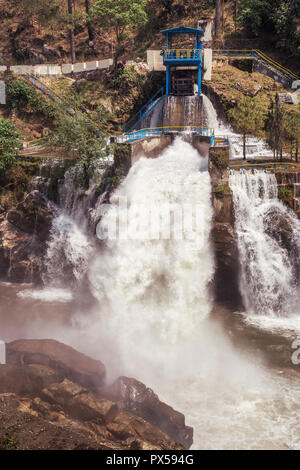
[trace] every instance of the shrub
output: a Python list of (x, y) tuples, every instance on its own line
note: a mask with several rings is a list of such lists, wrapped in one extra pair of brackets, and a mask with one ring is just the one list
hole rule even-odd
[(0, 450), (17, 450), (18, 448), (17, 444), (13, 436), (11, 436), (8, 434), (7, 434), (1, 438), (0, 441)]
[(21, 79), (13, 79), (8, 82), (7, 86), (7, 90), (8, 102), (12, 108), (25, 109), (27, 112), (29, 107), (31, 111), (37, 111), (41, 109), (41, 99), (36, 91), (27, 83)]
[(15, 126), (14, 123), (9, 120), (4, 119), (0, 117), (0, 171), (3, 171), (11, 167), (15, 163), (20, 143), (19, 142), (20, 135)]
[(278, 198), (284, 202), (287, 203), (291, 202), (293, 199), (293, 193), (291, 189), (287, 187), (283, 187), (279, 189), (278, 194)]

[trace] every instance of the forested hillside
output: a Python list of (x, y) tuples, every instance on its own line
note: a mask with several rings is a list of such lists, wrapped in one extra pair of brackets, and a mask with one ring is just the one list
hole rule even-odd
[(1, 64), (25, 63), (62, 62), (78, 61), (95, 57), (106, 58), (116, 55), (122, 59), (144, 59), (146, 48), (161, 47), (163, 42), (159, 30), (176, 25), (196, 26), (198, 19), (206, 17), (214, 18), (216, 10), (219, 27), (215, 46), (244, 49), (259, 48), (279, 59), (285, 65), (289, 65), (299, 74), (300, 42), (300, 0), (130, 0), (53, 0), (49, 3), (36, 0), (0, 0), (0, 11), (2, 27), (0, 32)]

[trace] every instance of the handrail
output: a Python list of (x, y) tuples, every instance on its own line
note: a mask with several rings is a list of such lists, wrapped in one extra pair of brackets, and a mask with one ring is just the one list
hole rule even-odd
[[(37, 81), (41, 86), (40, 90), (42, 91), (46, 90), (51, 98), (55, 101), (54, 96), (57, 100), (57, 102), (67, 109), (66, 110), (68, 113), (68, 110), (78, 114), (85, 122), (93, 127), (95, 131), (100, 131), (99, 126), (90, 118), (88, 114), (86, 114), (80, 110), (76, 109), (77, 108), (73, 109), (74, 105), (70, 100), (65, 97), (59, 97), (57, 89), (50, 88), (46, 81), (43, 75), (41, 80), (39, 73), (32, 73), (24, 70), (24, 75), (21, 76), (34, 85), (32, 81)], [(117, 130), (115, 133), (119, 133)]]
[(272, 59), (265, 54), (259, 50), (235, 50), (231, 49), (225, 50), (217, 50), (213, 50), (213, 54), (221, 56), (226, 54), (229, 58), (231, 54), (236, 57), (240, 55), (244, 57), (249, 55), (258, 59), (261, 59), (267, 63), (271, 67), (277, 69), (282, 72), (290, 78), (296, 80), (300, 80), (300, 78), (293, 72)]
[(166, 127), (146, 128), (142, 129), (123, 134), (116, 137), (116, 143), (131, 143), (144, 138), (149, 137), (153, 137), (183, 132), (188, 131), (191, 133), (202, 136), (210, 137), (211, 145), (213, 145), (214, 139), (214, 128), (204, 128), (201, 126), (164, 126)]
[(259, 50), (255, 50), (256, 53), (261, 56), (266, 60), (271, 63), (275, 65), (276, 67), (281, 69), (292, 76), (292, 77), (296, 79), (300, 79), (300, 77), (299, 77), (290, 70), (283, 66), (266, 55), (261, 51)]
[[(202, 57), (203, 53), (202, 49), (164, 49), (163, 51), (163, 55), (164, 59), (186, 59), (198, 59)], [(183, 57), (182, 55), (183, 52)]]
[[(142, 108), (136, 113), (134, 115), (124, 126), (123, 128), (123, 132), (127, 132), (127, 128), (138, 116), (139, 118), (129, 130), (129, 131), (133, 130), (139, 121), (148, 114), (153, 107), (149, 109), (153, 103), (154, 105), (154, 101), (158, 99), (159, 101), (164, 95), (164, 87), (163, 87), (158, 90)], [(144, 109), (147, 112), (143, 114)]]

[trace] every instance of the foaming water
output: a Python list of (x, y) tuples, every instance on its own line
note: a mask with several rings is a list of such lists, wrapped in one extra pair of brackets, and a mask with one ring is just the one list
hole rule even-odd
[(246, 171), (238, 172), (231, 172), (229, 183), (233, 193), (235, 216), (235, 227), (237, 232), (241, 271), (241, 280), (240, 287), (247, 313), (251, 315), (258, 314), (266, 316), (290, 317), (292, 313), (299, 310), (297, 306), (299, 290), (299, 283), (300, 223), (294, 214), (277, 199), (277, 185), (275, 176), (261, 171)]
[[(209, 176), (206, 171), (199, 172), (202, 162), (198, 155), (188, 143), (178, 140), (159, 159), (141, 159), (133, 166), (127, 178), (114, 194), (111, 200), (112, 205), (116, 205), (119, 197), (127, 196), (129, 208), (137, 201), (145, 205), (161, 205), (166, 202), (184, 203), (194, 201), (200, 203), (203, 216), (202, 237), (195, 240), (109, 240), (104, 251), (98, 252), (89, 270), (89, 279), (92, 290), (99, 304), (89, 316), (78, 316), (73, 324), (79, 329), (82, 343), (89, 342), (90, 353), (101, 358), (108, 366), (109, 380), (120, 374), (136, 377), (154, 389), (164, 401), (185, 414), (187, 424), (194, 427), (194, 449), (275, 449), (298, 448), (299, 424), (297, 417), (299, 402), (299, 388), (293, 376), (287, 377), (268, 370), (252, 356), (234, 348), (222, 328), (210, 319), (211, 301), (209, 294), (209, 285), (213, 275), (213, 255), (210, 249), (209, 238), (212, 219)], [(129, 227), (137, 228), (145, 223), (143, 209), (135, 208), (128, 213)], [(114, 219), (110, 210), (101, 222), (108, 227)], [(268, 198), (276, 197), (275, 187), (269, 189)]]
[[(92, 307), (76, 307), (76, 300), (54, 304), (45, 291), (34, 291), (29, 285), (25, 296), (23, 285), (21, 294), (15, 295), (12, 307), (10, 291), (16, 290), (14, 286), (0, 286), (2, 299), (1, 329), (6, 328), (6, 339), (15, 339), (16, 324), (19, 329), (19, 337), (56, 338), (104, 362), (107, 368), (109, 381), (122, 374), (135, 377), (154, 389), (162, 400), (185, 414), (187, 424), (194, 427), (194, 449), (299, 449), (299, 379), (292, 370), (280, 371), (265, 368), (261, 359), (233, 346), (227, 331), (209, 316), (211, 310), (210, 285), (214, 271), (213, 255), (209, 242), (212, 218), (210, 178), (206, 170), (207, 164), (189, 144), (179, 139), (157, 159), (140, 159), (131, 169), (127, 177), (111, 198), (111, 208), (102, 219), (102, 225), (108, 227), (114, 223), (113, 210), (122, 196), (128, 200), (128, 228), (135, 233), (146, 221), (147, 207), (161, 207), (165, 204), (192, 204), (194, 217), (201, 213), (201, 230), (195, 234), (192, 229), (187, 229), (182, 239), (108, 240), (100, 246), (92, 244), (84, 228), (68, 216), (60, 214), (54, 222), (46, 260), (49, 264), (48, 279), (51, 286), (56, 282), (58, 288), (70, 272), (76, 291), (87, 273), (90, 288), (98, 303)], [(247, 227), (248, 219), (260, 217), (248, 212), (250, 201), (258, 212), (263, 201), (276, 209), (284, 210), (276, 198), (277, 190), (273, 180), (264, 174), (261, 179), (254, 175), (253, 180), (234, 182), (247, 196), (240, 208)], [(14, 315), (13, 324), (6, 314), (8, 305)], [(167, 229), (167, 219), (161, 219), (161, 230)]]
[[(184, 228), (183, 239), (166, 239), (160, 238), (135, 240), (127, 239), (108, 240), (104, 252), (98, 253), (89, 270), (89, 278), (93, 294), (98, 299), (100, 308), (106, 315), (98, 314), (98, 320), (105, 328), (105, 335), (111, 336), (110, 341), (116, 343), (115, 347), (123, 359), (132, 355), (131, 360), (151, 363), (154, 357), (170, 350), (175, 351), (179, 338), (190, 341), (201, 326), (201, 322), (209, 315), (211, 304), (208, 287), (213, 275), (213, 257), (210, 247), (210, 232), (212, 216), (212, 208), (210, 198), (210, 178), (207, 171), (200, 172), (201, 158), (196, 150), (187, 142), (177, 139), (173, 145), (168, 148), (159, 159), (141, 159), (133, 166), (123, 184), (117, 190), (111, 199), (112, 207), (100, 223), (104, 226), (109, 226), (115, 219), (111, 216), (114, 207), (123, 196), (128, 200), (128, 226), (129, 234), (148, 223), (145, 216), (149, 210), (171, 204), (184, 208), (185, 204), (192, 208), (192, 217), (197, 218), (196, 212), (201, 215), (201, 226), (198, 234), (193, 226)], [(169, 219), (161, 217), (154, 222), (159, 224), (158, 233), (167, 233)], [(125, 213), (121, 212), (118, 217), (123, 218)], [(116, 329), (122, 333), (116, 336)]]
[(69, 302), (73, 299), (73, 295), (71, 291), (66, 289), (52, 288), (46, 288), (42, 289), (28, 289), (18, 292), (17, 296), (24, 299), (28, 299), (41, 300), (45, 302)]
[(88, 236), (71, 217), (62, 212), (54, 219), (52, 226), (46, 254), (44, 261), (46, 270), (43, 276), (44, 284), (53, 287), (60, 287), (66, 284), (68, 285), (73, 282), (77, 283), (82, 280), (87, 270), (89, 260), (93, 252), (93, 245)]
[[(211, 127), (215, 129), (215, 135), (225, 135), (229, 137), (230, 153), (230, 160), (240, 159), (243, 154), (243, 136), (233, 131), (232, 127), (218, 118), (217, 112), (209, 98), (205, 95), (201, 95), (203, 98), (204, 121), (207, 127)], [(257, 138), (253, 136), (248, 136), (246, 143), (246, 153), (247, 159), (272, 158), (274, 154), (267, 144), (265, 140)]]

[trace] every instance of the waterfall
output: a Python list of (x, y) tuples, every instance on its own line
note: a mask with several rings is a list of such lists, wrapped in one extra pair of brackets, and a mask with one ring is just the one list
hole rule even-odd
[(235, 226), (237, 234), (241, 268), (241, 275), (240, 286), (246, 309), (249, 314), (258, 314), (268, 316), (289, 316), (295, 309), (299, 288), (300, 223), (293, 213), (277, 199), (277, 184), (275, 175), (261, 171), (252, 172), (248, 171), (231, 171), (229, 183), (233, 193), (235, 217)]
[[(121, 347), (118, 357), (130, 356), (135, 362), (140, 358), (151, 363), (155, 355), (164, 350), (172, 350), (172, 346), (181, 340), (191, 339), (197, 332), (203, 320), (207, 318), (211, 308), (209, 285), (213, 276), (213, 257), (209, 241), (212, 217), (210, 178), (207, 171), (200, 171), (201, 159), (198, 153), (189, 143), (177, 138), (172, 146), (167, 148), (159, 158), (155, 159), (142, 158), (135, 163), (124, 182), (115, 192), (111, 199), (111, 207), (101, 221), (101, 227), (115, 228), (110, 226), (115, 223), (115, 209), (122, 198), (127, 200), (127, 205), (118, 214), (119, 219), (128, 218), (128, 233), (135, 234), (148, 223), (147, 214), (156, 209), (162, 210), (158, 217), (153, 218), (152, 232), (158, 235), (145, 238), (141, 237), (107, 240), (105, 249), (98, 251), (89, 269), (89, 278), (93, 294), (98, 300), (99, 305), (98, 318), (99, 323), (98, 332), (104, 331), (110, 342), (115, 342), (114, 351)], [(175, 215), (167, 218), (165, 210), (171, 207), (187, 211), (193, 224), (184, 224), (182, 236), (174, 237)], [(167, 233), (171, 222), (171, 236), (160, 236)]]
[(205, 95), (203, 95), (205, 94), (201, 95), (203, 99), (203, 105), (204, 123), (206, 127), (210, 127), (215, 129), (215, 134), (220, 133), (222, 132), (218, 132), (219, 128), (220, 127), (218, 118), (217, 113), (212, 103), (209, 98)]
[(45, 271), (43, 275), (43, 281), (45, 285), (52, 287), (57, 287), (68, 286), (71, 284), (76, 284), (82, 280), (87, 271), (89, 260), (93, 252), (93, 244), (86, 233), (78, 225), (72, 218), (61, 211), (53, 221), (46, 254), (44, 259)]
[[(240, 159), (243, 154), (243, 135), (234, 132), (231, 126), (218, 118), (216, 110), (208, 97), (203, 94), (203, 115), (203, 122), (206, 127), (210, 127), (215, 129), (215, 134), (220, 135), (228, 135), (230, 148), (230, 160)], [(253, 136), (247, 136), (246, 149), (247, 159), (272, 158), (273, 156), (273, 151), (268, 146), (265, 140), (260, 139)]]

